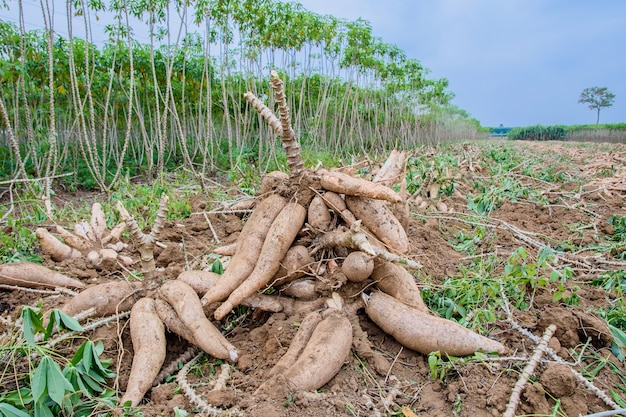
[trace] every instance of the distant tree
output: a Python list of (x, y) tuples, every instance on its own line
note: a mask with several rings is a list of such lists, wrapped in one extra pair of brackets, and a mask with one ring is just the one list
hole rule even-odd
[(599, 116), (601, 108), (611, 107), (615, 98), (615, 94), (609, 92), (606, 87), (590, 87), (583, 90), (579, 98), (578, 102), (588, 104), (589, 109), (596, 110), (597, 114), (596, 123), (597, 125), (599, 122)]

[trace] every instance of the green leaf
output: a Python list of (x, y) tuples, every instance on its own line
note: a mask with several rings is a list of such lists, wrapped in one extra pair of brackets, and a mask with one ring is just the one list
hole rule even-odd
[[(92, 361), (95, 366), (91, 368), (97, 372), (98, 376), (105, 378), (111, 378), (115, 376), (115, 373), (109, 370), (110, 362), (106, 360), (105, 361), (101, 360), (100, 356), (104, 350), (104, 346), (102, 342), (99, 342), (93, 346), (93, 342), (87, 341), (92, 344)], [(91, 374), (93, 372), (88, 372)]]
[(617, 327), (609, 323), (608, 325), (614, 338), (611, 345), (611, 350), (612, 352), (620, 362), (623, 362), (625, 358), (626, 346), (626, 333)]
[(49, 321), (45, 331), (45, 341), (52, 335), (55, 325), (62, 329), (77, 331), (82, 331), (83, 329), (81, 325), (74, 318), (59, 310), (55, 309), (50, 313)]
[(35, 406), (34, 411), (34, 416), (37, 417), (55, 417), (54, 415), (48, 406), (44, 404), (40, 403), (36, 403)]
[(104, 344), (100, 341), (94, 345), (94, 350), (96, 357), (99, 357), (104, 351)]
[(89, 341), (87, 341), (83, 344), (85, 348), (83, 349), (82, 361), (81, 362), (85, 369), (85, 370), (89, 371), (91, 368), (93, 361), (93, 343)]
[(69, 330), (74, 331), (81, 331), (84, 329), (77, 320), (60, 310), (55, 310), (52, 311), (57, 315), (59, 327)]
[(34, 347), (35, 345), (34, 335), (38, 332), (43, 332), (44, 330), (42, 322), (42, 316), (41, 311), (39, 308), (24, 306), (21, 312), (21, 317), (23, 322), (22, 326), (22, 330), (25, 338), (30, 347)]
[(106, 378), (114, 377), (115, 373), (108, 370), (108, 364), (103, 363), (98, 356), (103, 352), (105, 346), (100, 342), (96, 344), (87, 339), (79, 348), (72, 359), (69, 366), (64, 370), (64, 374), (77, 386), (85, 392), (91, 393), (102, 392), (105, 388)]
[(217, 274), (221, 275), (224, 273), (224, 269), (222, 264), (220, 260), (218, 259), (216, 259), (213, 263), (211, 269), (212, 272)]
[(182, 409), (181, 409), (176, 406), (173, 410), (174, 410), (174, 417), (187, 417), (189, 413), (186, 410)]
[(626, 408), (626, 403), (615, 390), (611, 389), (611, 391), (610, 391), (612, 399), (621, 407)]
[(49, 357), (45, 357), (42, 361), (48, 361), (49, 363), (46, 376), (46, 383), (49, 397), (56, 403), (61, 406), (62, 404), (63, 398), (66, 391), (73, 392), (74, 388), (66, 378), (57, 363)]
[(624, 348), (626, 348), (626, 333), (617, 327), (609, 323), (609, 327), (613, 336), (616, 339), (614, 340)]
[(81, 345), (75, 353), (70, 362), (71, 365), (76, 366), (83, 360), (83, 358), (85, 347), (88, 342), (89, 341), (87, 341), (82, 344)]
[(624, 350), (618, 344), (613, 341), (611, 344), (611, 351), (616, 358), (621, 362), (623, 362), (625, 358), (624, 355)]
[(559, 280), (561, 276), (562, 275), (558, 272), (554, 270), (552, 270), (550, 274), (550, 282), (553, 283)]
[(94, 376), (87, 374), (83, 375), (82, 376), (82, 382), (87, 385), (82, 385), (86, 387), (89, 392), (102, 392), (104, 388), (103, 388), (102, 384), (106, 381), (102, 380), (98, 380), (101, 378), (94, 378)]
[(17, 390), (11, 391), (7, 394), (0, 397), (0, 404), (8, 403), (18, 407), (23, 407), (33, 402), (33, 398), (32, 396), (31, 389), (27, 387), (24, 387)]
[(0, 415), (1, 415), (5, 417), (30, 417), (30, 415), (26, 412), (15, 407), (9, 404), (4, 403), (0, 403)]
[(47, 379), (48, 365), (47, 357), (44, 357), (36, 369), (31, 380), (31, 385), (32, 395), (35, 402), (38, 403), (42, 402), (43, 398), (47, 393), (46, 385)]
[(433, 352), (429, 354), (428, 359), (429, 370), (430, 369), (431, 378), (436, 379), (437, 379), (438, 372), (437, 371), (437, 367), (440, 361), (439, 352), (437, 351), (438, 352)]

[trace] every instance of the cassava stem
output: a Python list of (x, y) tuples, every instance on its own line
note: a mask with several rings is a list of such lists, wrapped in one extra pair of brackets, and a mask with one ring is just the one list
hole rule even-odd
[(164, 225), (165, 218), (168, 210), (168, 203), (169, 199), (166, 194), (162, 194), (157, 212), (155, 221), (149, 234), (144, 234), (141, 230), (136, 220), (128, 212), (120, 201), (117, 202), (117, 208), (120, 213), (121, 218), (125, 221), (133, 239), (138, 248), (141, 257), (142, 271), (146, 280), (150, 281), (156, 277), (156, 267), (154, 257), (154, 246)]
[(208, 306), (215, 302), (225, 300), (251, 273), (255, 267), (262, 247), (272, 223), (287, 203), (286, 199), (274, 193), (261, 201), (246, 223), (237, 241), (235, 253), (228, 267), (222, 276), (213, 287), (207, 290), (202, 299), (203, 306)]
[(503, 417), (515, 417), (515, 411), (519, 403), (521, 394), (527, 381), (533, 373), (536, 367), (539, 363), (556, 328), (555, 324), (551, 324), (546, 329), (538, 346), (520, 376), (513, 389), (505, 411)]
[(279, 135), (282, 140), (283, 146), (286, 152), (288, 165), (290, 169), (291, 176), (297, 176), (303, 171), (304, 167), (303, 161), (300, 152), (300, 146), (295, 136), (295, 133), (291, 126), (290, 117), (290, 112), (287, 103), (284, 90), (284, 85), (276, 70), (272, 70), (270, 74), (270, 83), (274, 91), (280, 114), (281, 133)]

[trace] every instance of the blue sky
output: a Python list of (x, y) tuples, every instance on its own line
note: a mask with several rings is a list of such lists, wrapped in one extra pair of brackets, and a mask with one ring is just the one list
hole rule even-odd
[(626, 0), (387, 0), (300, 0), (308, 10), (351, 20), (361, 17), (371, 22), (374, 35), (382, 38), (385, 42), (398, 45), (411, 57), (419, 60), (430, 70), (433, 77), (449, 79), (451, 91), (456, 95), (453, 103), (469, 112), (485, 126), (511, 126), (595, 123), (595, 113), (577, 101), (584, 87), (606, 87), (616, 95), (614, 106), (601, 110), (600, 123), (626, 122)]
[[(449, 79), (451, 91), (455, 94), (454, 104), (467, 111), (485, 126), (513, 126), (595, 123), (595, 113), (577, 101), (584, 87), (606, 87), (616, 95), (614, 106), (601, 110), (600, 123), (626, 122), (626, 1), (620, 0), (306, 0), (299, 0), (304, 7), (315, 12), (352, 20), (360, 17), (371, 22), (374, 34), (388, 43), (398, 45), (412, 58), (420, 60), (431, 72), (432, 77)], [(27, 24), (36, 27), (41, 11), (37, 0), (24, 0)], [(65, 15), (65, 1), (50, 0), (55, 7), (55, 20)], [(103, 29), (103, 22), (92, 22), (94, 32)], [(9, 0), (10, 8), (17, 9), (17, 1)], [(5, 18), (10, 12), (0, 9), (0, 17)], [(57, 22), (56, 28), (64, 27), (65, 22)]]

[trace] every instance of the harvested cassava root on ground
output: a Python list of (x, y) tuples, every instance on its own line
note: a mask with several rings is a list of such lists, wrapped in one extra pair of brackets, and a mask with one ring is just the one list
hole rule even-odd
[(348, 280), (355, 282), (361, 282), (370, 277), (374, 269), (374, 261), (372, 256), (360, 251), (354, 251), (349, 254), (343, 262), (341, 267)]
[(219, 281), (202, 297), (202, 304), (206, 306), (225, 299), (251, 274), (254, 269), (271, 226), (276, 218), (288, 202), (278, 194), (273, 194), (261, 201), (244, 226), (237, 242), (234, 256), (231, 260), (230, 265), (226, 270)]
[(287, 382), (289, 389), (293, 391), (312, 391), (320, 388), (333, 378), (340, 369), (349, 354), (352, 343), (352, 328), (348, 318), (339, 313), (332, 313), (317, 325), (305, 347), (295, 363), (286, 370), (283, 375)]
[(321, 316), (317, 313), (312, 313), (306, 317), (287, 352), (270, 372), (273, 377), (261, 386), (256, 392), (284, 396), (290, 392), (307, 391), (314, 391), (320, 388), (330, 381), (338, 372), (348, 356), (352, 342), (352, 327), (348, 318), (341, 312), (333, 312), (319, 322)]
[(280, 266), (280, 262), (285, 256), (304, 222), (306, 215), (306, 209), (301, 205), (295, 202), (289, 202), (280, 212), (273, 222), (268, 232), (253, 270), (247, 278), (229, 295), (227, 300), (215, 311), (215, 318), (220, 321), (233, 309), (254, 293), (268, 284), (277, 272)]
[(51, 270), (41, 265), (30, 262), (17, 262), (19, 263), (0, 264), (0, 284), (33, 288), (41, 287), (48, 288), (66, 287), (69, 288), (84, 288), (85, 284), (77, 280), (57, 272)]
[(204, 315), (200, 301), (192, 287), (178, 279), (173, 281), (168, 281), (161, 286), (160, 290), (160, 294), (173, 308), (200, 348), (210, 355), (220, 359), (224, 359), (236, 361), (238, 356), (237, 349), (225, 339), (225, 338), (219, 331)]
[(372, 272), (371, 277), (381, 291), (408, 305), (421, 311), (428, 312), (428, 308), (424, 303), (419, 289), (413, 276), (403, 267), (398, 264), (387, 261), (378, 261)]
[(374, 235), (389, 247), (401, 253), (407, 253), (410, 248), (410, 243), (406, 232), (400, 222), (383, 201), (369, 198), (346, 196), (346, 205), (356, 218), (362, 221), (363, 225), (369, 229)]
[(61, 309), (65, 313), (72, 316), (87, 310), (91, 308), (95, 308), (93, 315), (99, 317), (111, 315), (130, 310), (141, 292), (142, 286), (140, 282), (126, 281), (112, 281), (110, 282), (89, 287), (68, 301)]
[[(371, 320), (406, 347), (424, 353), (436, 351), (452, 355), (467, 355), (479, 350), (502, 352), (506, 350), (502, 344), (474, 333), (452, 322), (431, 315), (423, 302), (413, 275), (406, 270), (422, 267), (413, 256), (405, 226), (394, 213), (406, 213), (406, 197), (402, 187), (406, 156), (396, 152), (371, 181), (346, 173), (350, 171), (305, 170), (294, 131), (291, 127), (282, 84), (276, 73), (272, 73), (271, 86), (275, 89), (280, 119), (250, 92), (244, 98), (259, 111), (282, 141), (288, 157), (289, 173), (270, 173), (264, 178), (252, 212), (234, 245), (225, 252), (232, 256), (223, 276), (203, 271), (185, 271), (176, 280), (163, 282), (155, 266), (153, 247), (157, 240), (167, 211), (167, 198), (162, 198), (152, 232), (144, 234), (122, 205), (118, 209), (141, 256), (143, 281), (118, 281), (89, 288), (67, 304), (64, 310), (77, 313), (96, 306), (97, 314), (111, 314), (133, 307), (130, 321), (135, 355), (126, 395), (121, 399), (135, 405), (141, 401), (163, 363), (165, 327), (217, 358), (237, 361), (238, 351), (205, 316), (222, 320), (239, 304), (270, 312), (280, 312), (302, 323), (287, 351), (257, 391), (272, 397), (285, 396), (294, 391), (316, 390), (329, 383), (349, 357), (353, 343), (358, 354), (382, 375), (389, 375), (391, 366), (381, 352), (373, 351), (356, 313), (364, 308)], [(76, 251), (83, 255), (86, 246), (65, 233), (57, 231), (70, 247), (69, 257)], [(103, 222), (95, 219), (89, 227), (94, 237), (104, 235)], [(372, 290), (373, 294), (366, 302), (357, 295)], [(340, 296), (353, 301), (347, 306), (341, 307)], [(390, 187), (400, 184), (400, 194)], [(259, 313), (256, 318), (268, 317)]]
[(370, 182), (370, 181), (341, 172), (335, 171), (330, 172), (322, 172), (320, 180), (321, 186), (326, 190), (347, 195), (373, 198), (374, 199), (386, 200), (393, 203), (402, 201), (400, 196), (390, 188), (383, 185)]
[(498, 342), (480, 335), (454, 322), (437, 317), (411, 307), (386, 294), (376, 291), (366, 300), (366, 313), (381, 329), (392, 336), (402, 345), (425, 355), (439, 350), (443, 354), (454, 356), (461, 356), (470, 355), (478, 351), (503, 353), (507, 351), (506, 347)]
[[(135, 220), (119, 202), (118, 209), (128, 228), (140, 254), (141, 266), (144, 280), (124, 280), (112, 281), (87, 288), (64, 305), (62, 309), (65, 313), (73, 315), (90, 310), (94, 316), (112, 315), (131, 310), (130, 327), (134, 350), (133, 363), (130, 373), (126, 393), (121, 400), (121, 404), (129, 402), (133, 407), (138, 405), (158, 374), (166, 355), (165, 323), (170, 331), (174, 331), (216, 358), (236, 361), (238, 356), (236, 349), (205, 316), (200, 299), (193, 288), (182, 280), (168, 281), (163, 283), (157, 272), (154, 259), (154, 248), (164, 224), (168, 199), (164, 194), (161, 199), (154, 224), (150, 233), (144, 234)], [(105, 243), (109, 236), (104, 236), (104, 219), (93, 215), (91, 224), (84, 228), (93, 238), (89, 236), (90, 241)], [(286, 309), (279, 303), (275, 303), (277, 311)]]
[(316, 229), (323, 231), (329, 230), (331, 226), (332, 217), (324, 200), (321, 195), (316, 195), (312, 200), (309, 206), (308, 211), (308, 215), (307, 220), (310, 226)]
[(165, 359), (166, 353), (166, 346), (165, 331), (163, 323), (156, 311), (153, 299), (143, 298), (136, 302), (131, 311), (130, 330), (134, 353), (132, 365), (125, 395), (121, 399), (120, 404), (130, 403), (130, 407), (136, 407), (150, 388), (154, 380), (158, 374)]
[(133, 264), (133, 259), (117, 254), (126, 246), (119, 241), (127, 225), (123, 221), (107, 233), (106, 220), (102, 207), (98, 202), (92, 205), (90, 222), (83, 221), (74, 225), (74, 233), (70, 232), (60, 226), (56, 225), (56, 233), (63, 239), (61, 240), (44, 228), (36, 228), (36, 234), (42, 251), (55, 261), (59, 262), (71, 258), (86, 258), (95, 267), (100, 267), (103, 263), (109, 270), (114, 263), (119, 262), (126, 266)]

